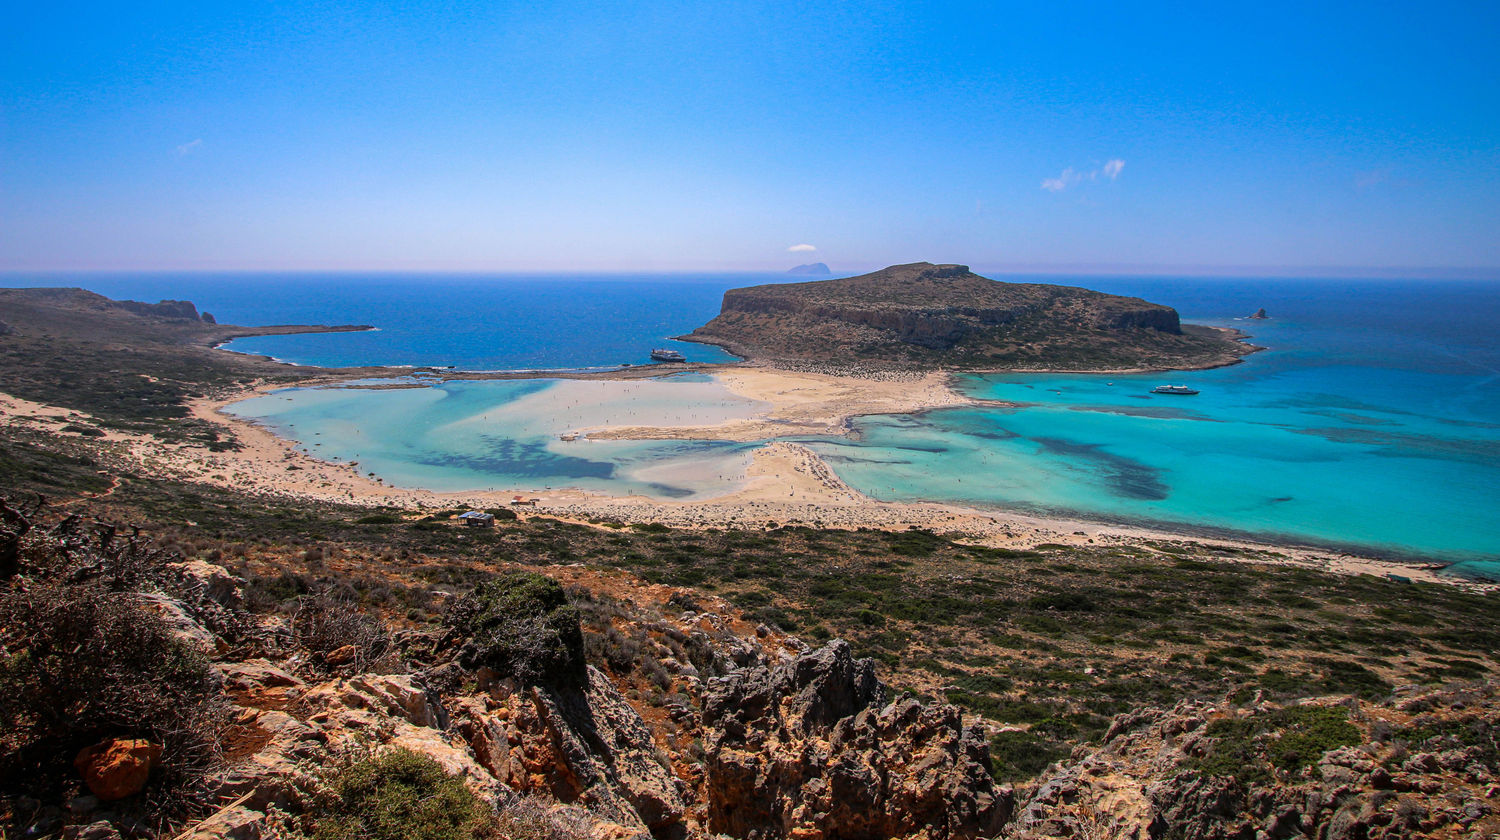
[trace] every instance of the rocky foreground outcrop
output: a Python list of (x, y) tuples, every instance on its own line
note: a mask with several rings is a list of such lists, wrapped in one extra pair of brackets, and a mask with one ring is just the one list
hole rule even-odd
[(415, 654), (409, 672), (388, 673), (355, 670), (358, 660), (333, 653), (314, 658), (276, 655), (289, 630), (275, 619), (253, 631), (267, 656), (239, 660), (196, 616), (234, 607), (240, 597), (236, 578), (212, 563), (192, 562), (173, 566), (186, 601), (159, 594), (147, 600), (184, 643), (211, 657), (234, 706), (225, 766), (204, 782), (207, 801), (234, 804), (190, 836), (221, 836), (219, 824), (231, 825), (237, 837), (269, 836), (273, 813), (298, 811), (315, 794), (321, 769), (360, 745), (410, 750), (430, 757), (488, 799), (527, 797), (566, 809), (597, 838), (685, 837), (718, 834), (757, 840), (914, 837), (940, 839), (991, 836), (1010, 813), (1009, 792), (995, 790), (984, 740), (951, 705), (924, 705), (912, 698), (889, 699), (869, 660), (856, 660), (844, 641), (792, 657), (730, 634), (705, 635), (706, 617), (686, 614), (678, 620), (684, 632), (700, 634), (730, 674), (701, 681), (687, 664), (675, 664), (700, 708), (674, 707), (671, 715), (704, 745), (699, 765), (666, 750), (658, 731), (599, 668), (587, 666), (584, 684), (524, 684), (481, 667), (473, 672), (440, 655), (418, 662), (444, 643), (438, 636), (408, 635), (400, 643)]
[(1059, 285), (998, 282), (972, 273), (966, 265), (914, 263), (851, 278), (733, 289), (725, 293), (720, 315), (684, 339), (719, 345), (756, 361), (793, 366), (815, 363), (890, 368), (934, 367), (991, 368), (1044, 367), (1060, 368), (1191, 367), (1228, 363), (1250, 349), (1222, 333), (1204, 328), (1184, 328), (1175, 309), (1141, 300)]
[(946, 705), (924, 705), (909, 697), (886, 703), (887, 690), (875, 677), (873, 660), (854, 660), (848, 643), (838, 641), (780, 666), (749, 669), (711, 683), (704, 700), (709, 831), (756, 840), (834, 840), (859, 840), (895, 837), (950, 838), (992, 835), (1009, 816), (1009, 791), (997, 792), (991, 779), (988, 749), (978, 729), (964, 727), (959, 709)]
[[(67, 798), (0, 794), (19, 836), (227, 838), (269, 840), (316, 817), (328, 800), (330, 769), (361, 757), (415, 754), (500, 813), (539, 813), (553, 828), (531, 837), (655, 840), (719, 837), (771, 840), (1126, 838), (1130, 840), (1358, 840), (1500, 837), (1500, 690), (1487, 683), (1440, 690), (1409, 685), (1378, 701), (1338, 695), (1289, 704), (1238, 695), (1219, 704), (1196, 701), (1120, 714), (1102, 737), (1015, 790), (996, 786), (981, 724), (949, 705), (895, 695), (877, 678), (875, 665), (838, 640), (816, 650), (763, 626), (754, 628), (721, 600), (677, 612), (640, 611), (623, 599), (606, 604), (580, 588), (569, 603), (556, 580), (529, 570), (489, 571), (486, 583), (558, 596), (547, 615), (562, 618), (591, 602), (615, 631), (635, 622), (646, 633), (618, 640), (567, 679), (524, 678), (524, 668), (502, 675), (492, 656), (461, 657), (475, 639), (453, 631), (483, 624), (459, 619), (462, 595), (441, 626), (423, 625), (369, 635), (374, 618), (345, 615), (345, 637), (330, 641), (308, 612), (349, 613), (347, 604), (309, 596), (285, 610), (246, 612), (247, 582), (214, 562), (131, 551), (105, 556), (76, 526), (58, 527), (77, 573), (108, 566), (137, 577), (127, 590), (91, 587), (95, 601), (63, 601), (53, 586), (52, 603), (129, 604), (128, 624), (157, 626), (169, 638), (152, 649), (177, 653), (210, 696), (161, 725), (133, 735), (117, 723), (69, 762), (75, 775)], [(168, 767), (189, 768), (174, 730), (194, 708), (213, 729), (218, 760), (192, 765), (192, 821), (169, 833), (157, 833), (139, 818), (142, 800), (166, 789), (159, 775)], [(644, 695), (629, 676), (650, 648), (657, 650), (649, 679), (662, 691)], [(33, 536), (22, 513), (6, 507), (1, 530), (24, 542)], [(650, 598), (669, 607), (690, 593), (658, 586)], [(27, 599), (44, 592), (41, 577), (23, 579)], [(3, 627), (37, 624), (35, 608)], [(525, 604), (500, 600), (496, 604), (515, 617)], [(38, 574), (33, 540), (26, 567)], [(170, 560), (143, 577), (144, 563)], [(114, 643), (107, 654), (118, 659), (128, 648)]]
[[(1329, 840), (1378, 840), (1402, 838), (1483, 838), (1500, 836), (1496, 740), (1500, 724), (1494, 687), (1471, 690), (1419, 692), (1388, 704), (1333, 697), (1283, 709), (1264, 703), (1248, 709), (1225, 708), (1202, 702), (1185, 702), (1170, 710), (1145, 710), (1117, 717), (1099, 749), (1082, 751), (1040, 778), (1001, 836), (1010, 840), (1099, 837), (1127, 840), (1279, 840), (1284, 837)], [(1257, 731), (1257, 720), (1286, 720), (1299, 710), (1316, 725)], [(1341, 747), (1327, 740), (1337, 730), (1348, 731)], [(1214, 761), (1227, 751), (1231, 759)]]

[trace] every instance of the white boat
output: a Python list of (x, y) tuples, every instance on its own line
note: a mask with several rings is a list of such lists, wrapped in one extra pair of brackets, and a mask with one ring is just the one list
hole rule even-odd
[(1158, 394), (1181, 395), (1196, 395), (1201, 392), (1184, 385), (1160, 385), (1152, 389), (1151, 393)]

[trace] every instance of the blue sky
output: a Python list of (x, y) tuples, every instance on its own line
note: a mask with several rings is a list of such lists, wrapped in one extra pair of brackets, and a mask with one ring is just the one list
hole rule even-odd
[(776, 3), (148, 3), (36, 3), (10, 9), (0, 37), (0, 269), (129, 268), (564, 270), (778, 269), (816, 259), (846, 270), (919, 260), (963, 262), (996, 270), (1235, 272), (1454, 269), (1482, 272), (1500, 259), (1500, 3)]

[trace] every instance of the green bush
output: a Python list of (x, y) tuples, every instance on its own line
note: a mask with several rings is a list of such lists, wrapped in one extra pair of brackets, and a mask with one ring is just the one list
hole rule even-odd
[(553, 579), (530, 571), (508, 571), (478, 585), (473, 592), (457, 601), (445, 616), (450, 631), (465, 639), (458, 658), (465, 668), (488, 667), (502, 676), (512, 676), (526, 684), (578, 685), (585, 681), (585, 660), (579, 612), (568, 604), (563, 588)]
[(993, 762), (991, 773), (996, 780), (1002, 782), (1022, 781), (1034, 777), (1054, 762), (1067, 757), (1069, 750), (1065, 745), (1058, 744), (1029, 731), (1001, 730), (990, 738), (990, 754)]
[(1283, 710), (1275, 715), (1283, 731), (1268, 748), (1268, 758), (1273, 765), (1290, 773), (1315, 764), (1325, 752), (1341, 747), (1357, 745), (1361, 739), (1359, 730), (1347, 720), (1347, 710), (1341, 706), (1300, 706)]
[(312, 840), (452, 840), (502, 837), (493, 814), (458, 777), (448, 775), (434, 759), (405, 749), (393, 749), (355, 759), (338, 767), (327, 780), (327, 792), (320, 800), (309, 833)]
[(1296, 706), (1239, 718), (1225, 718), (1211, 722), (1204, 733), (1215, 741), (1205, 755), (1193, 763), (1193, 767), (1204, 774), (1231, 777), (1243, 784), (1264, 782), (1270, 780), (1272, 767), (1287, 773), (1295, 773), (1316, 763), (1326, 752), (1340, 747), (1356, 745), (1361, 741), (1360, 731), (1347, 720), (1347, 709), (1341, 706)]

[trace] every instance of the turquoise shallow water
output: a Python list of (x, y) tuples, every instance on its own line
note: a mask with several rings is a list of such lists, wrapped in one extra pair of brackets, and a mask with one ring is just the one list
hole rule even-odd
[[(1017, 402), (1019, 407), (936, 411), (917, 417), (870, 417), (859, 421), (857, 441), (808, 440), (850, 484), (880, 499), (934, 499), (1339, 545), (1457, 562), (1460, 572), (1500, 576), (1500, 282), (1047, 277), (1023, 279), (1070, 283), (1174, 305), (1190, 321), (1246, 327), (1267, 350), (1230, 369), (1156, 376), (998, 376), (965, 378), (960, 386), (978, 397)], [(81, 285), (115, 297), (191, 299), (229, 323), (369, 322), (379, 333), (257, 338), (245, 348), (311, 364), (421, 363), (473, 369), (601, 366), (642, 360), (646, 350), (713, 317), (724, 289), (785, 278), (771, 275), (524, 277), (381, 275), (238, 275), (231, 277), (156, 274), (11, 277), (13, 285)], [(300, 392), (241, 407), (322, 456), (355, 461), (397, 484), (443, 489), (576, 487), (679, 498), (708, 496), (735, 485), (749, 446), (702, 442), (561, 442), (556, 436), (581, 420), (556, 382), (452, 383), (431, 391)], [(619, 410), (679, 414), (720, 400), (686, 389), (679, 397), (656, 391)], [(1203, 391), (1193, 398), (1152, 397), (1150, 385), (1182, 381)], [(692, 359), (726, 358), (711, 348), (682, 345)], [(1263, 305), (1271, 321), (1234, 320)]]
[(761, 405), (735, 396), (705, 377), (684, 376), (633, 382), (589, 382), (562, 380), (458, 381), (420, 388), (374, 389), (355, 387), (285, 390), (233, 404), (227, 410), (300, 442), (304, 450), (326, 460), (353, 464), (395, 485), (443, 491), (576, 488), (622, 495), (638, 494), (677, 499), (699, 498), (731, 492), (743, 478), (752, 445), (705, 441), (660, 441), (562, 440), (567, 432), (602, 424), (606, 418), (649, 425), (695, 425), (748, 415)]
[[(919, 416), (871, 417), (857, 422), (858, 443), (816, 442), (812, 444), (848, 482), (881, 499), (932, 498), (1133, 522), (1150, 522), (1377, 549), (1390, 553), (1469, 561), (1477, 572), (1500, 554), (1500, 531), (1495, 528), (1500, 501), (1500, 428), (1453, 425), (1414, 413), (1392, 401), (1300, 398), (1301, 376), (1252, 381), (1235, 371), (1173, 375), (1203, 392), (1191, 398), (1148, 395), (1162, 377), (1007, 376), (967, 379), (963, 388), (977, 396), (1021, 402), (1022, 407), (943, 410)], [(1400, 390), (1403, 377), (1389, 376), (1392, 390)]]

